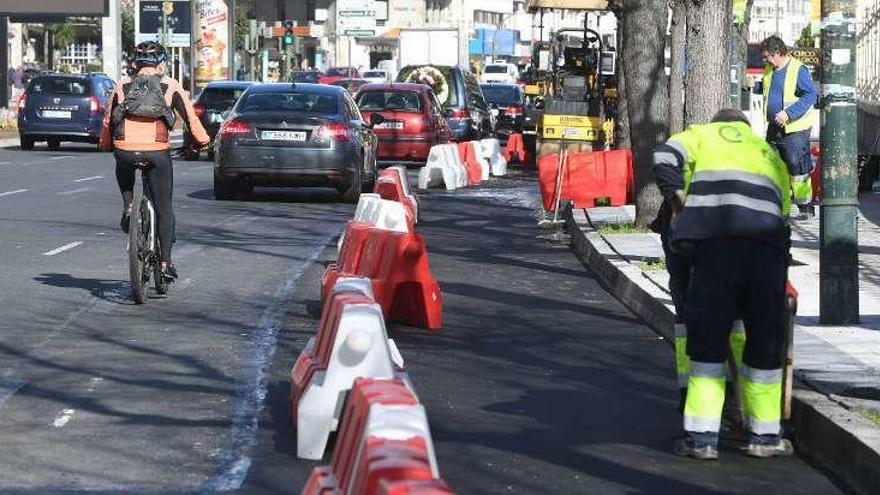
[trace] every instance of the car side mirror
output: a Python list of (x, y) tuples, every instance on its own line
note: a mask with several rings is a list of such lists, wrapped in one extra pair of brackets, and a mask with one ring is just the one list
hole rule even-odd
[(378, 113), (372, 113), (369, 119), (369, 123), (371, 128), (386, 122), (386, 118), (382, 115)]

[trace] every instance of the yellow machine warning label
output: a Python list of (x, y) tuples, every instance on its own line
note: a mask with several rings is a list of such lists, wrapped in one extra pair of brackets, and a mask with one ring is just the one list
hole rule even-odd
[(598, 141), (603, 139), (603, 123), (601, 119), (597, 117), (570, 115), (543, 115), (541, 136), (546, 139), (561, 139), (581, 141)]

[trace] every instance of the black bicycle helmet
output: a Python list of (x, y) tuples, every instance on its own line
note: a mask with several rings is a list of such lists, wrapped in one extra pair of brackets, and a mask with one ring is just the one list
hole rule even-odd
[(154, 67), (165, 61), (167, 56), (164, 46), (159, 43), (152, 41), (146, 41), (136, 45), (133, 63), (138, 67)]

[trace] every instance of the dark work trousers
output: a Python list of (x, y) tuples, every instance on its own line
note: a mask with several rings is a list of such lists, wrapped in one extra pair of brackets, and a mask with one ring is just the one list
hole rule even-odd
[(126, 207), (131, 204), (136, 175), (137, 163), (145, 162), (149, 164), (145, 171), (151, 187), (146, 193), (152, 202), (156, 212), (157, 226), (160, 249), (160, 260), (164, 262), (171, 262), (171, 248), (174, 241), (174, 217), (172, 205), (173, 177), (172, 159), (169, 150), (137, 152), (116, 150), (114, 154), (116, 159), (116, 179)]
[(772, 123), (767, 128), (766, 141), (776, 149), (788, 167), (790, 177), (795, 177), (810, 174), (813, 168), (813, 164), (810, 152), (810, 129), (791, 133), (785, 133), (784, 129)]
[(672, 231), (670, 222), (666, 221), (661, 228), (661, 242), (664, 253), (669, 280), (669, 288), (676, 314), (676, 323), (684, 323), (685, 311), (685, 305), (687, 298), (688, 286), (690, 281), (692, 268), (691, 259), (681, 255), (672, 249), (671, 244)]
[(742, 314), (747, 338), (742, 361), (751, 368), (771, 370), (781, 368), (785, 334), (785, 284), (787, 277), (787, 253), (774, 246), (756, 240), (741, 238), (723, 238), (702, 241), (696, 247), (693, 273), (689, 287), (686, 314), (688, 333), (687, 351), (692, 361), (711, 363), (723, 363), (728, 355), (729, 337), (734, 319)]

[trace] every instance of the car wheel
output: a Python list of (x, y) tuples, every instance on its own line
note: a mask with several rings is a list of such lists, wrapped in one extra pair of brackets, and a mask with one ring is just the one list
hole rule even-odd
[(235, 182), (222, 179), (215, 170), (213, 186), (214, 196), (216, 200), (231, 200), (235, 198), (238, 188)]
[(59, 149), (60, 147), (60, 140), (56, 139), (50, 139), (47, 141), (47, 145), (49, 149), (54, 151)]
[(199, 159), (200, 153), (199, 151), (194, 149), (190, 147), (186, 147), (183, 153), (184, 159), (188, 161), (196, 161)]
[(34, 140), (35, 139), (22, 136), (20, 136), (20, 146), (22, 150), (27, 151), (33, 150), (34, 146)]
[(352, 183), (348, 189), (341, 193), (340, 198), (343, 202), (356, 204), (358, 201), (364, 185), (362, 181), (362, 173), (359, 167), (356, 176), (353, 178)]

